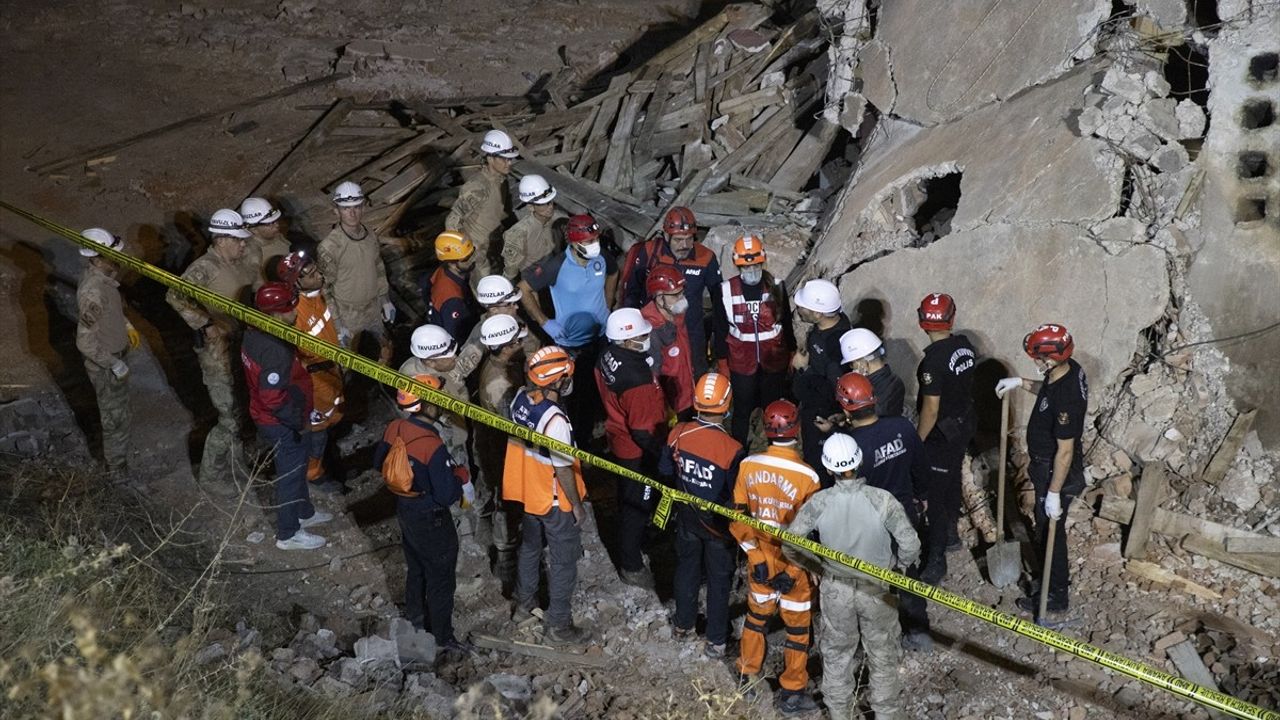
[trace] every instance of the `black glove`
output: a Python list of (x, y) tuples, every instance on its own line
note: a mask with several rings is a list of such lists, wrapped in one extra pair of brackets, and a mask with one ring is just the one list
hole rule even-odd
[(780, 572), (768, 581), (767, 585), (772, 589), (782, 594), (790, 592), (795, 587), (795, 581), (790, 575), (785, 572)]
[(766, 584), (769, 580), (767, 563), (762, 562), (752, 566), (751, 576), (751, 580), (758, 584)]

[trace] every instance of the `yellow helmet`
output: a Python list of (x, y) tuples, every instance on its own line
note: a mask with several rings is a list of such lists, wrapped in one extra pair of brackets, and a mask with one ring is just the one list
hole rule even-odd
[(475, 251), (474, 245), (463, 233), (455, 231), (445, 231), (438, 235), (434, 242), (435, 251), (438, 259), (442, 261), (451, 261), (464, 260), (470, 257)]

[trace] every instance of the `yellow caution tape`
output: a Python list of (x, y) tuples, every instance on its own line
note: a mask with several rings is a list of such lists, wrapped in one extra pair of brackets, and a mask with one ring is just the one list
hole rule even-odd
[(524, 440), (651, 487), (662, 494), (655, 520), (665, 526), (673, 502), (685, 503), (706, 512), (715, 513), (832, 562), (839, 563), (878, 580), (990, 624), (1099, 665), (1201, 705), (1247, 720), (1280, 720), (1279, 714), (1084, 642), (1058, 632), (824, 546), (809, 539), (772, 526), (738, 512), (678, 490), (571, 445), (563, 443), (418, 382), (409, 377), (344, 348), (332, 345), (256, 310), (233, 301), (125, 253), (99, 245), (68, 228), (0, 200), (1, 207), (137, 273), (190, 296), (206, 306), (396, 389), (404, 390), (445, 409)]

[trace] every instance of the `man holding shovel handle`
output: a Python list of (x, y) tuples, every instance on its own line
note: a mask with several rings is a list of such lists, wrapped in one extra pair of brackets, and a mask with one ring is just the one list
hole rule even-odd
[(1017, 601), (1019, 608), (1034, 614), (1040, 624), (1050, 626), (1064, 624), (1069, 607), (1069, 572), (1065, 526), (1060, 520), (1072, 501), (1084, 488), (1083, 459), (1080, 447), (1088, 398), (1087, 381), (1082, 367), (1071, 358), (1075, 343), (1066, 328), (1057, 324), (1044, 324), (1024, 338), (1024, 350), (1035, 363), (1044, 379), (1039, 381), (1014, 376), (997, 382), (996, 393), (999, 398), (1017, 387), (1037, 395), (1028, 423), (1026, 439), (1030, 458), (1029, 475), (1036, 492), (1035, 521), (1038, 550), (1042, 550), (1045, 563), (1041, 578), (1032, 584), (1032, 592)]

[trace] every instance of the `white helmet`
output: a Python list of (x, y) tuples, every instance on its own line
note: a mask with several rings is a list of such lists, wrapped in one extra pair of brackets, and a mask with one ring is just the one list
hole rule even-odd
[(333, 192), (332, 198), (332, 202), (339, 207), (354, 207), (359, 206), (365, 203), (366, 198), (361, 188), (357, 183), (350, 181), (344, 181), (336, 186)]
[(844, 333), (839, 340), (842, 356), (841, 363), (848, 363), (865, 357), (880, 349), (883, 343), (873, 332), (863, 328), (855, 328)]
[(795, 296), (795, 302), (797, 306), (816, 312), (824, 314), (836, 313), (843, 309), (838, 289), (833, 283), (824, 279), (814, 279), (806, 282), (797, 292)]
[[(122, 248), (123, 244), (122, 240), (114, 236), (106, 230), (99, 228), (90, 228), (81, 232), (81, 235), (98, 244), (114, 250), (118, 250)], [(86, 257), (95, 257), (100, 254), (91, 248), (81, 247), (79, 250), (80, 255)]]
[(521, 324), (515, 317), (504, 314), (497, 314), (485, 319), (480, 328), (480, 341), (486, 347), (492, 349), (505, 345), (521, 337)]
[(515, 148), (512, 139), (506, 132), (494, 129), (489, 131), (485, 134), (481, 144), (481, 150), (483, 154), (496, 156), (509, 159), (519, 158), (519, 153)]
[(428, 324), (416, 328), (411, 335), (411, 351), (414, 356), (422, 360), (450, 358), (456, 354), (457, 346), (455, 341), (445, 329), (437, 325)]
[(501, 275), (488, 275), (478, 281), (476, 289), (476, 296), (479, 303), (486, 307), (498, 304), (513, 303), (519, 301), (522, 297), (522, 292), (515, 288), (509, 280)]
[(270, 202), (263, 198), (251, 197), (244, 200), (240, 205), (239, 212), (247, 226), (273, 223), (280, 219), (281, 215), (280, 211), (272, 206)]
[(212, 235), (224, 235), (244, 239), (250, 238), (251, 234), (246, 228), (242, 216), (234, 210), (228, 209), (218, 209), (210, 218), (208, 230)]
[(606, 336), (610, 341), (619, 342), (648, 334), (652, 331), (652, 326), (643, 316), (640, 310), (633, 308), (622, 308), (612, 312), (608, 317), (606, 323)]
[(551, 203), (555, 198), (558, 192), (541, 175), (531, 174), (520, 178), (518, 194), (520, 203), (540, 205)]
[(863, 459), (862, 451), (854, 439), (848, 435), (840, 433), (836, 433), (827, 438), (823, 445), (821, 458), (823, 466), (832, 473), (856, 472), (861, 466)]

